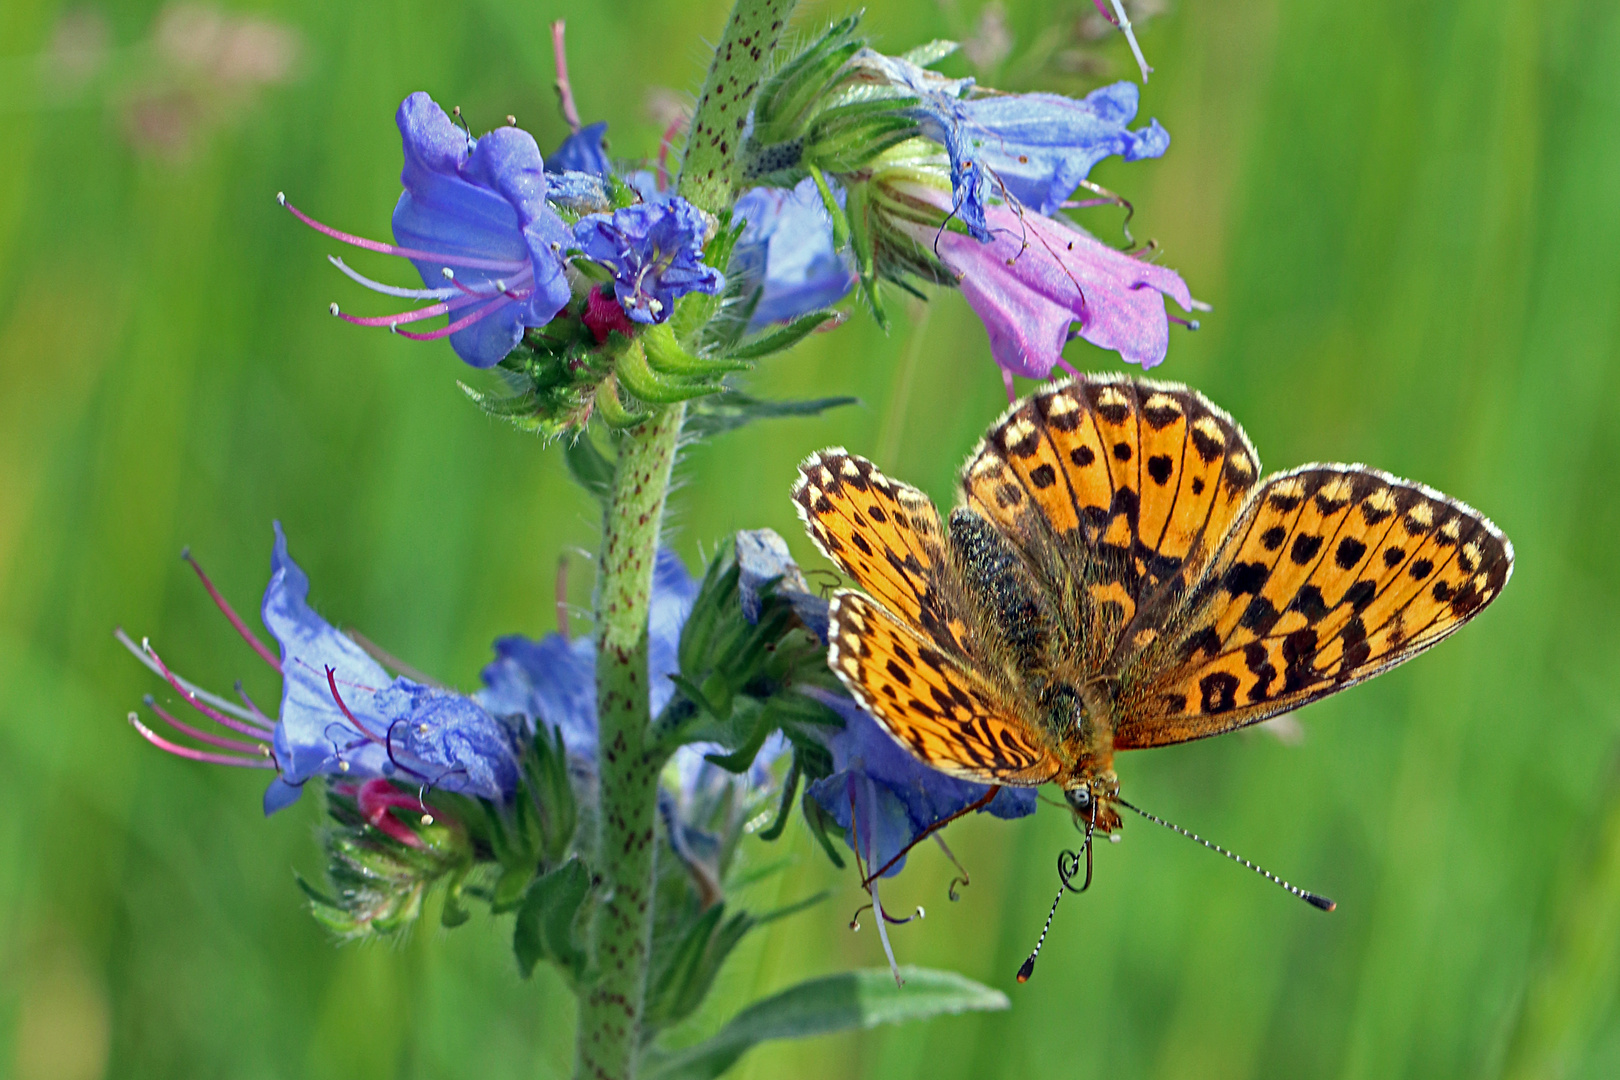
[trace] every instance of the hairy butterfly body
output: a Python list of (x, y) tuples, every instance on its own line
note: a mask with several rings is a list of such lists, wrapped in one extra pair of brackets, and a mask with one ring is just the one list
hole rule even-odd
[(1172, 744), (1226, 732), (1292, 710), (1371, 677), (1431, 647), (1474, 616), (1499, 594), (1512, 572), (1513, 546), (1487, 518), (1437, 491), (1361, 465), (1314, 464), (1262, 479), (1258, 455), (1238, 424), (1196, 392), (1175, 384), (1104, 374), (1052, 386), (1013, 404), (974, 450), (960, 476), (961, 504), (943, 519), (928, 497), (839, 448), (806, 459), (793, 496), (813, 540), (863, 591), (840, 590), (832, 603), (828, 661), (851, 692), (899, 743), (935, 770), (979, 782), (1030, 786), (1056, 781), (1101, 831), (1116, 828), (1114, 751)]

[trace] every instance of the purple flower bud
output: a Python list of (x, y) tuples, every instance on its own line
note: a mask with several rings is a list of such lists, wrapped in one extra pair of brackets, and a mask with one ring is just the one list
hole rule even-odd
[[(732, 255), (732, 267), (741, 269), (745, 297), (756, 288), (762, 290), (750, 322), (750, 330), (787, 321), (834, 304), (850, 292), (856, 278), (848, 255), (834, 250), (831, 222), (813, 179), (808, 177), (791, 190), (767, 187), (754, 188), (738, 199), (733, 213), (748, 223)], [(835, 193), (842, 205), (843, 188), (835, 187)]]
[[(333, 305), (333, 313), (356, 325), (385, 327), (418, 341), (448, 337), (456, 354), (473, 367), (486, 368), (498, 363), (517, 345), (525, 328), (547, 325), (570, 299), (563, 254), (571, 239), (565, 224), (547, 204), (547, 184), (542, 158), (530, 134), (507, 126), (475, 139), (455, 125), (426, 93), (417, 92), (403, 101), (396, 116), (404, 149), (403, 192), (392, 216), (396, 244), (384, 244), (341, 232), (312, 219), (280, 199), (295, 216), (326, 235), (363, 248), (410, 259), (427, 287), (414, 289), (385, 285), (359, 274), (334, 256), (332, 262), (351, 279), (387, 296), (436, 301), (413, 311), (374, 317), (353, 317)], [(398, 327), (442, 315), (450, 318), (447, 326), (423, 334)]]
[(592, 215), (581, 219), (574, 227), (574, 236), (584, 255), (608, 268), (614, 275), (616, 297), (631, 319), (644, 324), (661, 323), (668, 319), (678, 298), (692, 292), (716, 294), (723, 285), (723, 274), (702, 262), (708, 225), (701, 211), (684, 199), (674, 198), (664, 202), (639, 204), (615, 210), (611, 215)]

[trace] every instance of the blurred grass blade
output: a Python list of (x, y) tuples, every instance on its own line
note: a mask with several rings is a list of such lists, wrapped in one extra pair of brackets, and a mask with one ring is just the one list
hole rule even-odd
[(1615, 771), (1608, 786), (1608, 798), (1593, 836), (1554, 916), (1551, 937), (1509, 1037), (1502, 1077), (1506, 1080), (1529, 1080), (1582, 1074), (1578, 1066), (1589, 1054), (1619, 995), (1620, 953), (1620, 770)]
[(1010, 1004), (1005, 994), (950, 972), (903, 967), (904, 987), (897, 986), (888, 969), (866, 969), (807, 981), (754, 1004), (740, 1012), (711, 1039), (659, 1060), (649, 1061), (642, 1074), (646, 1080), (709, 1080), (722, 1074), (758, 1043), (770, 1040), (796, 1038), (971, 1011), (1006, 1010)]

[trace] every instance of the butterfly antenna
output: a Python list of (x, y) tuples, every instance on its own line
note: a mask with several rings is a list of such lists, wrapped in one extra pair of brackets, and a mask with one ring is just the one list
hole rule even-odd
[(1085, 841), (1083, 847), (1086, 866), (1086, 875), (1083, 883), (1077, 890), (1071, 883), (1078, 870), (1080, 854), (1069, 851), (1060, 852), (1057, 863), (1060, 886), (1034, 949), (1018, 970), (1016, 978), (1020, 984), (1027, 982), (1032, 975), (1036, 961), (1052, 924), (1059, 903), (1066, 892), (1084, 893), (1091, 883), (1093, 866), (1092, 853), (1092, 843), (1095, 821), (1095, 802), (1092, 818), (1087, 824)]
[(1137, 807), (1116, 795), (1112, 801), (1153, 822), (1192, 840), (1213, 851), (1228, 858), (1257, 873), (1302, 900), (1323, 911), (1333, 911), (1336, 906), (1334, 901), (1326, 897), (1297, 887), (1244, 858), (1196, 834)]

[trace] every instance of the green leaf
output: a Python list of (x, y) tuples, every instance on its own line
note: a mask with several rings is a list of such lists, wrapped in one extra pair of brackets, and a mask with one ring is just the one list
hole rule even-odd
[(870, 969), (829, 976), (805, 982), (743, 1009), (711, 1039), (647, 1063), (641, 1073), (646, 1080), (710, 1080), (724, 1072), (756, 1045), (767, 1040), (805, 1037), (968, 1011), (998, 1011), (1011, 1006), (1005, 994), (950, 972), (902, 967), (905, 986), (897, 986), (889, 969)]
[(697, 438), (706, 438), (734, 430), (756, 420), (785, 417), (817, 415), (828, 409), (858, 403), (857, 398), (843, 396), (791, 401), (771, 401), (759, 399), (736, 390), (726, 390), (702, 400), (690, 408), (684, 431)]
[(554, 962), (576, 981), (584, 971), (586, 957), (575, 932), (575, 924), (589, 889), (589, 874), (582, 862), (576, 858), (538, 879), (531, 885), (517, 914), (514, 932), (514, 949), (520, 969), (525, 977), (531, 975), (536, 964), (542, 959)]
[(795, 345), (828, 321), (840, 317), (836, 310), (820, 310), (798, 318), (776, 329), (735, 346), (728, 354), (731, 358), (744, 360), (755, 359), (785, 350)]
[(578, 437), (564, 444), (564, 456), (571, 478), (596, 498), (604, 500), (610, 495), (615, 466), (600, 450), (587, 432), (581, 432)]

